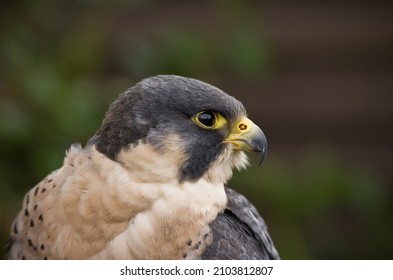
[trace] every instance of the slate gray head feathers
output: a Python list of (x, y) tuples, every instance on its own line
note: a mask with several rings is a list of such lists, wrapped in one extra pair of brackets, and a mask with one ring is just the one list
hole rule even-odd
[[(243, 106), (239, 101), (213, 86), (195, 79), (172, 75), (159, 75), (141, 81), (120, 96), (111, 106), (106, 115), (101, 127), (90, 141), (96, 145), (98, 150), (112, 159), (116, 160), (119, 153), (125, 149), (132, 149), (132, 145), (142, 142), (152, 145), (163, 153), (167, 153), (166, 141), (175, 135), (181, 144), (177, 147), (183, 150), (184, 155), (178, 176), (180, 181), (199, 179), (229, 144), (234, 153), (242, 153), (242, 150), (262, 152), (262, 161), (267, 151), (267, 144), (266, 139), (262, 131), (246, 117), (246, 112)], [(202, 121), (209, 122), (207, 126), (201, 124), (197, 117), (199, 113), (199, 119), (206, 118)], [(234, 167), (242, 168), (244, 164), (239, 162), (239, 164), (234, 163)]]

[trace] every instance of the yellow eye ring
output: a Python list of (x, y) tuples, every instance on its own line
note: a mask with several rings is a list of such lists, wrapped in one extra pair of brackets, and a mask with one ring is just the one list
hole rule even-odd
[(192, 120), (202, 128), (211, 130), (220, 128), (224, 126), (227, 122), (224, 117), (220, 114), (216, 112), (209, 110), (205, 110), (207, 111), (202, 111), (196, 114), (192, 119)]

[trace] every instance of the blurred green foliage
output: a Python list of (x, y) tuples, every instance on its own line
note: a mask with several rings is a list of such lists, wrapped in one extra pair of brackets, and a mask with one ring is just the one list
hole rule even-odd
[[(270, 74), (271, 60), (268, 45), (261, 33), (262, 27), (255, 23), (257, 17), (246, 1), (207, 1), (217, 20), (225, 24), (227, 31), (219, 34), (206, 32), (206, 26), (186, 25), (173, 19), (164, 25), (155, 22), (149, 14), (159, 15), (161, 1), (28, 1), (4, 3), (0, 13), (0, 155), (0, 244), (5, 244), (11, 223), (20, 208), (24, 193), (51, 171), (61, 166), (65, 150), (74, 142), (85, 143), (98, 127), (108, 106), (118, 94), (141, 78), (161, 73), (174, 73), (198, 78), (212, 82), (225, 76), (229, 79), (237, 77), (251, 81)], [(283, 258), (303, 259), (314, 258), (391, 258), (391, 247), (385, 246), (392, 228), (386, 221), (391, 219), (392, 208), (384, 194), (384, 182), (367, 170), (345, 165), (333, 154), (317, 148), (295, 165), (272, 154), (261, 169), (253, 167), (246, 172), (236, 174), (231, 184), (253, 201), (268, 222), (274, 240)], [(146, 15), (148, 20), (138, 17), (139, 26), (129, 26), (126, 19), (130, 16)]]

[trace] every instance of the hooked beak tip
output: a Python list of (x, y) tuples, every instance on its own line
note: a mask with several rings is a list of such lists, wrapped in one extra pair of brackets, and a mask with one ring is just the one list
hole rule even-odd
[(262, 149), (261, 154), (261, 158), (259, 163), (258, 166), (261, 166), (263, 161), (265, 160), (267, 153), (267, 141), (266, 144), (264, 148)]

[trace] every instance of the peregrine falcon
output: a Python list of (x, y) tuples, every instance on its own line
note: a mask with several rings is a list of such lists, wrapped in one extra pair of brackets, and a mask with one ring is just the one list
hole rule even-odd
[(25, 195), (22, 208), (12, 226), (7, 258), (16, 259), (279, 259), (278, 254), (269, 235), (264, 221), (255, 208), (244, 196), (224, 186), (232, 174), (233, 169), (243, 169), (248, 164), (245, 152), (260, 152), (263, 160), (267, 149), (267, 141), (261, 129), (246, 117), (246, 111), (239, 101), (213, 86), (195, 79), (172, 75), (160, 75), (142, 80), (118, 97), (107, 112), (101, 126), (84, 147), (74, 145), (67, 151), (62, 167), (50, 174)]

